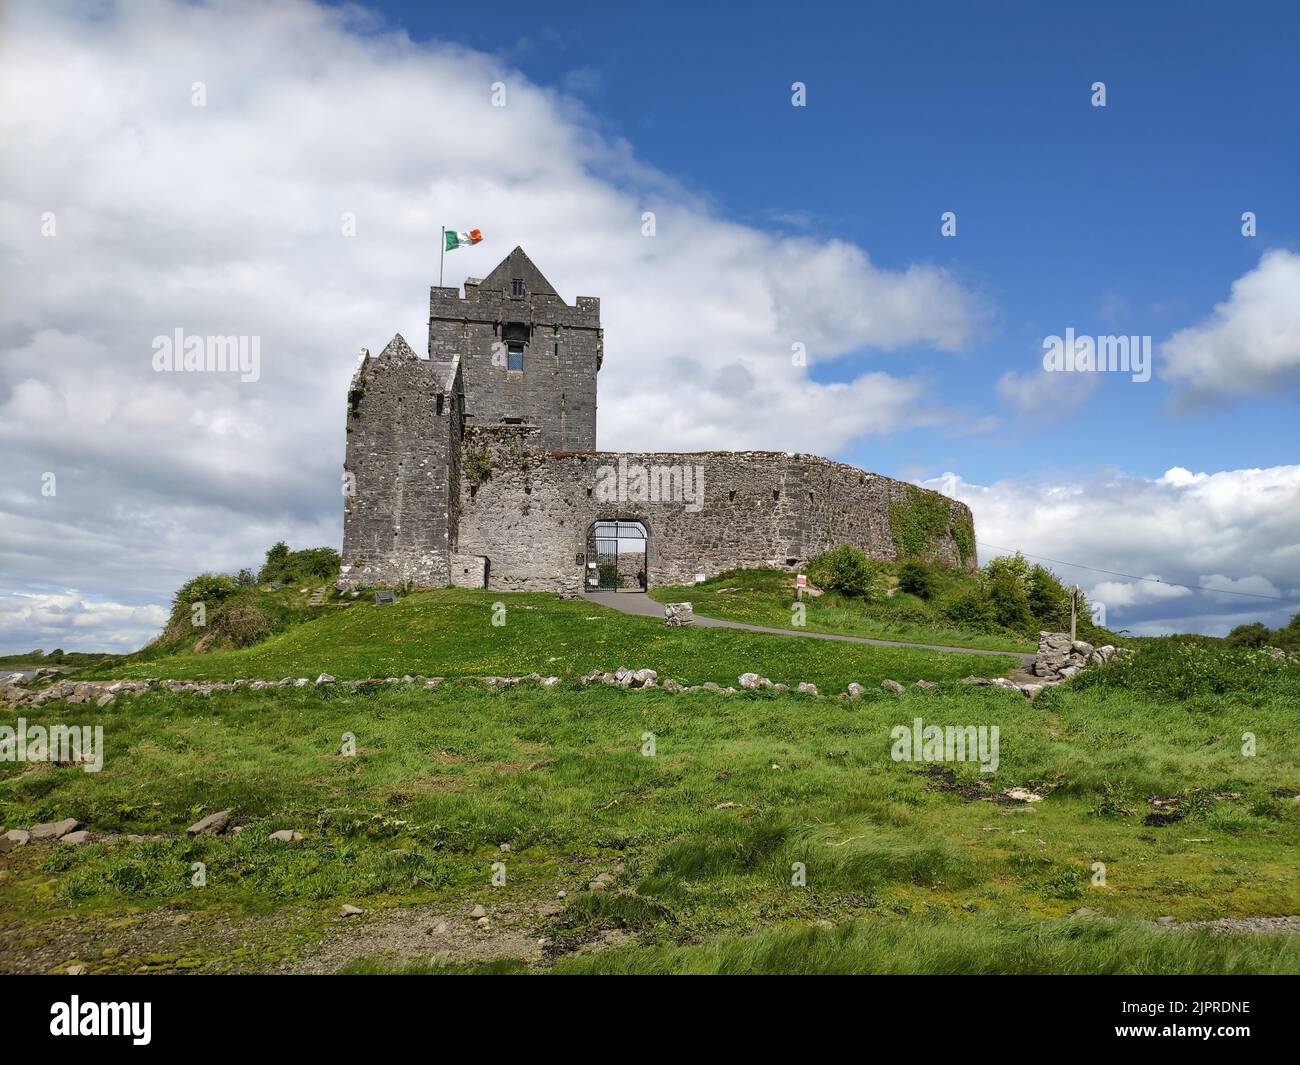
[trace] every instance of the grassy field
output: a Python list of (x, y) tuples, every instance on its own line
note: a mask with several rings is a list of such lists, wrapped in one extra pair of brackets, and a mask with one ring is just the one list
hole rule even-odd
[(796, 637), (767, 636), (729, 630), (668, 628), (653, 618), (633, 617), (580, 600), (564, 600), (550, 594), (508, 593), (450, 589), (412, 594), (393, 606), (361, 602), (297, 626), (252, 647), (230, 652), (186, 653), (83, 672), (83, 676), (160, 677), (219, 679), (315, 676), (324, 672), (340, 678), (374, 678), (409, 674), (452, 677), (538, 674), (578, 678), (594, 669), (651, 668), (685, 682), (733, 684), (741, 672), (756, 671), (790, 685), (809, 680), (826, 690), (843, 691), (851, 680), (873, 687), (886, 677), (903, 682), (1005, 674), (1018, 664), (1013, 658), (926, 653)]
[[(870, 603), (829, 592), (819, 596), (805, 595), (804, 628), (812, 631), (844, 634), (885, 640), (1032, 653), (1037, 643), (1011, 634), (974, 631), (943, 623), (924, 601), (900, 591), (885, 601)], [(697, 585), (654, 588), (649, 595), (661, 603), (691, 601), (697, 614), (704, 616), (787, 629), (796, 628), (791, 611), (795, 600), (791, 574), (782, 571), (757, 569), (728, 573)]]
[[(76, 847), (26, 845), (1, 856), (0, 969), (120, 971), (379, 970), (449, 965), (480, 971), (893, 971), (1300, 972), (1297, 936), (1220, 937), (1154, 929), (1140, 921), (1300, 915), (1300, 671), (1293, 662), (1158, 645), (1030, 702), (1014, 691), (952, 683), (895, 696), (874, 687), (852, 703), (772, 692), (687, 695), (563, 684), (494, 689), (466, 679), (437, 687), (305, 688), (182, 696), (157, 691), (101, 709), (53, 704), (23, 713), (29, 722), (104, 723), (105, 769), (0, 763), (0, 814), (6, 829), (70, 815), (105, 839)], [(656, 626), (541, 597), (509, 597), (505, 629), (490, 626), (491, 595), (435, 593), (302, 625), (252, 651), (176, 660), (189, 676), (359, 675), (551, 672), (571, 678), (594, 665), (650, 665), (687, 680), (731, 680), (746, 666), (786, 680), (935, 676), (944, 657), (922, 652)], [(891, 759), (891, 729), (920, 717), (928, 723), (999, 727), (1001, 760), (991, 775), (968, 762), (929, 766)], [(183, 828), (205, 813), (232, 807), (241, 835), (187, 839)], [(1007, 788), (1029, 788), (1041, 802), (1011, 801)], [(303, 833), (295, 844), (267, 840), (279, 828)], [(487, 927), (469, 920), (473, 904), (487, 908)], [(206, 886), (191, 884), (196, 861), (206, 869)], [(346, 734), (356, 736), (356, 756), (341, 754)], [(586, 887), (601, 872), (610, 875), (605, 891)], [(1243, 756), (1243, 734), (1255, 737), (1255, 755)], [(345, 901), (367, 912), (340, 919)]]

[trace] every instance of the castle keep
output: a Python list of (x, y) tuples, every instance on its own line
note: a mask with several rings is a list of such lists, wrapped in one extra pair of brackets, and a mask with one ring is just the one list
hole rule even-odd
[(366, 355), (349, 385), (341, 584), (487, 587), (575, 594), (603, 586), (629, 588), (688, 583), (728, 568), (766, 565), (796, 567), (813, 555), (846, 542), (873, 557), (892, 560), (905, 552), (970, 568), (975, 565), (972, 518), (965, 505), (933, 492), (823, 458), (772, 452), (622, 453), (596, 451), (597, 376), (604, 357), (599, 299), (587, 296), (567, 305), (521, 248), (516, 248), (485, 278), (431, 290), (427, 358), (420, 358), (398, 334), (378, 356)]

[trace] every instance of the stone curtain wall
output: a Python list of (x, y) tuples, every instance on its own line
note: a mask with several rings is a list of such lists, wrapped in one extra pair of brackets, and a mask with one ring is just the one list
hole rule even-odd
[(449, 583), (449, 541), (455, 535), (460, 485), (460, 375), (456, 363), (421, 360), (399, 335), (378, 357), (370, 357), (356, 370), (349, 393), (345, 474), (354, 477), (354, 492), (344, 497), (345, 520), (340, 582), (345, 586), (413, 583), (424, 586), (440, 586)]
[[(459, 551), (490, 559), (490, 587), (505, 590), (551, 590), (574, 594), (579, 591), (588, 528), (596, 520), (640, 520), (648, 530), (647, 565), (650, 586), (692, 583), (697, 573), (712, 574), (735, 566), (797, 566), (813, 555), (843, 543), (853, 543), (871, 557), (894, 561), (896, 553), (890, 522), (890, 504), (908, 506), (917, 493), (946, 507), (951, 527), (972, 521), (965, 505), (908, 484), (818, 457), (766, 452), (651, 453), (549, 452), (542, 447), (538, 428), (505, 426), (468, 429), (464, 443), (466, 474), (462, 482)], [(601, 502), (597, 487), (600, 466), (617, 467), (620, 458), (632, 466), (702, 467), (704, 494), (698, 510), (683, 502)], [(951, 532), (945, 531), (928, 546), (926, 557), (961, 564), (959, 547)], [(481, 484), (470, 476), (470, 470), (480, 470)]]

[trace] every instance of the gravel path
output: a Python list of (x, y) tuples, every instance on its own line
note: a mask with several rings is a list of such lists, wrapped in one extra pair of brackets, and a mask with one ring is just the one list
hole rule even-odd
[[(694, 624), (699, 627), (728, 628), (784, 636), (792, 636), (849, 642), (884, 647), (904, 647), (950, 653), (1017, 657), (1027, 666), (1034, 661), (1035, 654), (1010, 651), (999, 651), (876, 639), (856, 636), (763, 626), (703, 616), (697, 613), (694, 617)], [(663, 606), (644, 593), (602, 591), (586, 593), (588, 601), (631, 615), (663, 618)]]

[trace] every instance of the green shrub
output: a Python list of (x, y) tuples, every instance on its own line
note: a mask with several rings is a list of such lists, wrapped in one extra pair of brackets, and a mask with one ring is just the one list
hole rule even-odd
[(1070, 614), (1070, 593), (1052, 571), (1041, 565), (1035, 565), (1029, 570), (1027, 582), (1028, 604), (1039, 629), (1051, 631), (1063, 631), (1068, 629)]
[(987, 598), (990, 616), (994, 623), (1013, 631), (1031, 634), (1037, 629), (1025, 587), (1012, 572), (1003, 571), (990, 578), (987, 583)]
[(210, 608), (240, 590), (235, 578), (226, 574), (201, 573), (181, 586), (175, 594), (173, 600), (173, 613), (192, 604), (201, 602)]
[(1267, 626), (1259, 622), (1237, 626), (1229, 632), (1225, 640), (1227, 646), (1238, 648), (1261, 648), (1270, 644), (1271, 633)]
[(900, 565), (898, 585), (899, 590), (927, 600), (933, 597), (937, 587), (937, 582), (931, 566), (919, 560), (907, 560)]
[(341, 561), (339, 553), (334, 548), (322, 547), (291, 551), (282, 540), (267, 551), (266, 560), (259, 573), (258, 580), (263, 583), (276, 582), (286, 584), (311, 583), (321, 581), (332, 581), (337, 577)]
[(887, 590), (888, 580), (884, 565), (878, 561), (868, 559), (860, 549), (850, 544), (844, 544), (810, 559), (807, 566), (807, 574), (814, 584), (823, 590), (834, 591), (847, 596), (874, 599), (884, 598)]
[(945, 618), (958, 625), (978, 629), (986, 629), (992, 622), (992, 611), (984, 589), (977, 584), (972, 584), (960, 588), (940, 605)]

